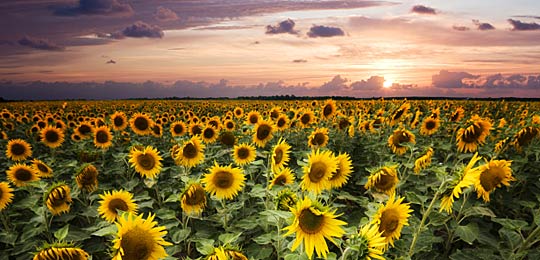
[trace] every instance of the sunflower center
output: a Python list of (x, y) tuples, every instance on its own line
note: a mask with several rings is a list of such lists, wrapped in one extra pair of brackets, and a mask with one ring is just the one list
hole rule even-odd
[(256, 115), (251, 115), (249, 118), (249, 122), (252, 124), (256, 124), (258, 121), (258, 116)]
[(196, 157), (198, 153), (196, 147), (191, 143), (189, 143), (185, 145), (183, 149), (183, 155), (185, 158), (192, 159)]
[(406, 132), (402, 131), (399, 131), (393, 134), (393, 141), (394, 145), (398, 146), (400, 144), (405, 142), (409, 142), (410, 141), (410, 137), (409, 136)]
[(375, 184), (375, 187), (380, 190), (386, 191), (392, 188), (395, 184), (395, 180), (394, 176), (391, 175), (386, 172), (387, 171), (383, 169), (379, 179)]
[(310, 170), (308, 176), (311, 182), (316, 183), (320, 182), (323, 178), (324, 177), (327, 170), (326, 164), (322, 162), (315, 162), (311, 165)]
[(240, 160), (241, 159), (247, 159), (249, 157), (250, 153), (249, 149), (245, 147), (243, 147), (238, 150), (237, 154)]
[(311, 209), (307, 208), (308, 209), (303, 209), (299, 216), (299, 226), (302, 230), (304, 232), (308, 234), (316, 234), (320, 232), (323, 228), (324, 226), (324, 216), (313, 213)]
[(127, 211), (129, 210), (127, 203), (123, 200), (119, 198), (114, 198), (108, 203), (108, 207), (110, 211), (115, 213), (118, 211), (116, 210)]
[(15, 173), (15, 177), (17, 180), (25, 182), (31, 180), (32, 178), (32, 173), (26, 169), (18, 169)]
[(134, 124), (136, 128), (143, 131), (148, 129), (149, 128), (149, 124), (148, 120), (143, 117), (138, 117), (134, 120)]
[(394, 209), (387, 209), (382, 213), (380, 221), (379, 232), (382, 232), (383, 237), (387, 237), (389, 236), (397, 229), (399, 225), (399, 221), (400, 217), (398, 212)]
[(312, 144), (316, 146), (320, 146), (324, 144), (326, 139), (324, 134), (322, 133), (316, 133), (312, 139)]
[(17, 143), (16, 143), (11, 146), (11, 153), (18, 156), (25, 154), (26, 150), (26, 147), (24, 145)]
[(399, 109), (396, 113), (393, 118), (393, 120), (399, 120), (401, 116), (402, 116), (405, 111), (404, 109)]
[(203, 134), (205, 138), (210, 139), (214, 137), (214, 130), (211, 128), (206, 128), (203, 133)]
[(124, 254), (122, 257), (123, 260), (146, 260), (150, 257), (153, 252), (155, 242), (152, 235), (148, 231), (143, 229), (139, 227), (134, 227), (123, 235), (120, 245), (124, 252)]
[(338, 127), (342, 130), (346, 128), (350, 125), (350, 123), (347, 119), (344, 119), (340, 120)]
[(154, 158), (152, 155), (148, 154), (141, 154), (137, 159), (138, 162), (141, 167), (146, 170), (150, 170), (153, 169), (156, 163)]
[(183, 131), (184, 130), (182, 125), (178, 124), (174, 126), (173, 129), (174, 133), (177, 134), (181, 134)]
[(436, 125), (435, 121), (431, 120), (430, 120), (426, 122), (426, 126), (425, 124), (427, 130), (431, 130), (434, 129)]
[(85, 135), (91, 132), (91, 128), (87, 125), (81, 125), (78, 129), (81, 134), (84, 135)]
[(227, 122), (226, 124), (226, 128), (229, 129), (233, 129), (234, 127), (234, 123), (232, 122)]
[(311, 120), (311, 118), (309, 114), (306, 114), (302, 115), (301, 119), (300, 119), (303, 125), (304, 124), (308, 124)]
[(113, 121), (114, 121), (114, 125), (117, 127), (119, 127), (123, 125), (124, 123), (124, 121), (122, 117), (118, 116), (116, 117), (115, 117)]
[(332, 113), (333, 111), (331, 105), (325, 105), (325, 107), (323, 109), (323, 113), (324, 117), (329, 117)]
[(45, 139), (49, 142), (54, 143), (58, 141), (59, 140), (59, 136), (57, 132), (53, 130), (49, 130), (51, 131), (47, 131), (45, 135)]
[(192, 188), (194, 189), (193, 192), (188, 192), (186, 195), (186, 204), (191, 205), (199, 205), (204, 203), (206, 199), (205, 195), (205, 191), (201, 188)]
[(233, 177), (232, 173), (231, 173), (227, 171), (220, 171), (216, 173), (215, 172), (214, 183), (217, 187), (222, 189), (226, 189), (232, 186), (234, 177)]
[(285, 119), (281, 118), (279, 118), (277, 122), (277, 126), (281, 128), (282, 127), (285, 125)]
[(261, 125), (257, 130), (257, 135), (256, 133), (257, 139), (262, 140), (266, 139), (270, 134), (271, 132), (271, 127), (267, 125)]
[(96, 134), (96, 141), (99, 143), (107, 143), (109, 141), (109, 137), (107, 133), (104, 131), (98, 131)]
[(89, 185), (91, 185), (95, 183), (97, 178), (97, 172), (94, 170), (87, 169), (82, 172), (82, 175), (80, 179), (80, 183), (84, 186)]
[(275, 153), (273, 157), (275, 165), (276, 164), (280, 164), (283, 158), (283, 150), (281, 149), (276, 149)]
[(283, 186), (285, 185), (287, 180), (286, 176), (282, 175), (278, 175), (274, 181), (274, 185)]
[(505, 177), (505, 172), (503, 168), (499, 167), (490, 167), (490, 168), (482, 172), (480, 176), (480, 182), (485, 191), (490, 191), (497, 187)]
[(202, 129), (197, 125), (193, 126), (191, 130), (192, 130), (192, 134), (194, 135), (198, 135), (202, 133)]

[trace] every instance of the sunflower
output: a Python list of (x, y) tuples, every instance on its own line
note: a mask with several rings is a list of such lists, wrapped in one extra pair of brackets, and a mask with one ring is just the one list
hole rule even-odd
[(129, 122), (130, 126), (133, 131), (134, 132), (139, 135), (147, 135), (151, 133), (151, 129), (154, 124), (152, 120), (145, 114), (138, 112), (132, 116)]
[(204, 128), (203, 128), (201, 136), (203, 141), (204, 142), (208, 144), (213, 143), (217, 140), (218, 136), (218, 130), (211, 125), (210, 124), (206, 124), (208, 125)]
[(212, 253), (206, 256), (205, 260), (228, 260), (228, 257), (225, 251), (224, 247), (220, 246), (220, 247), (214, 249)]
[(244, 110), (240, 107), (235, 107), (234, 111), (233, 113), (236, 118), (241, 118), (244, 114)]
[(204, 188), (198, 183), (189, 184), (180, 197), (181, 205), (182, 210), (188, 215), (193, 216), (199, 216), (203, 211), (207, 204), (207, 197)]
[(340, 116), (338, 120), (337, 126), (340, 131), (344, 131), (348, 130), (349, 127), (354, 124), (354, 117), (350, 117)]
[(286, 115), (280, 114), (276, 120), (275, 119), (276, 124), (276, 128), (281, 131), (282, 131), (288, 128), (289, 126), (289, 119)]
[(536, 127), (532, 127), (530, 126), (522, 129), (515, 135), (513, 144), (516, 149), (516, 150), (521, 151), (524, 147), (529, 145), (533, 140), (533, 139), (538, 138), (540, 137), (540, 128)]
[(304, 128), (309, 127), (315, 121), (315, 117), (314, 112), (308, 109), (303, 112), (303, 113), (299, 118), (300, 125)]
[(203, 128), (202, 124), (198, 123), (191, 123), (188, 128), (189, 132), (190, 135), (193, 136), (201, 135), (203, 130)]
[(224, 131), (222, 132), (221, 132), (219, 137), (220, 143), (226, 146), (231, 147), (235, 145), (236, 141), (236, 137), (233, 132), (228, 131)]
[(264, 120), (259, 120), (255, 126), (254, 128), (253, 141), (256, 145), (260, 147), (264, 147), (268, 141), (272, 139), (273, 138), (273, 134), (275, 127), (272, 122)]
[(350, 248), (356, 248), (357, 253), (355, 259), (364, 260), (378, 259), (382, 260), (386, 259), (383, 256), (385, 248), (387, 244), (385, 239), (379, 230), (377, 225), (370, 224), (366, 224), (360, 228), (358, 234), (353, 234), (347, 242)]
[(138, 206), (133, 200), (133, 194), (127, 191), (122, 190), (118, 191), (114, 190), (111, 192), (105, 191), (105, 193), (99, 196), (101, 200), (98, 209), (99, 215), (107, 221), (113, 223), (119, 217), (118, 210), (129, 213), (133, 213), (136, 214)]
[(121, 131), (125, 129), (127, 127), (128, 123), (127, 117), (124, 112), (119, 111), (115, 111), (115, 112), (112, 116), (111, 114), (110, 121), (112, 122), (112, 126), (113, 130), (117, 131)]
[(280, 138), (278, 142), (274, 147), (273, 149), (271, 158), (272, 168), (275, 172), (281, 170), (287, 165), (290, 158), (289, 155), (291, 147), (284, 139)]
[(13, 190), (10, 186), (8, 182), (0, 182), (0, 211), (4, 210), (12, 201), (14, 195), (13, 194)]
[(151, 128), (151, 132), (150, 132), (152, 136), (160, 138), (162, 137), (163, 130), (161, 124), (155, 123)]
[(40, 178), (37, 171), (31, 167), (24, 164), (20, 164), (18, 163), (13, 165), (6, 171), (8, 180), (14, 184), (18, 187), (26, 186), (28, 182), (36, 181), (40, 179)]
[(81, 167), (81, 168), (76, 176), (76, 181), (79, 188), (80, 189), (88, 192), (92, 192), (96, 190), (98, 186), (98, 182), (97, 177), (99, 173), (96, 167), (91, 164), (86, 164)]
[(308, 138), (308, 146), (313, 149), (324, 147), (328, 144), (329, 137), (328, 136), (328, 128), (316, 128), (311, 134)]
[(118, 231), (116, 237), (113, 241), (113, 247), (116, 251), (113, 260), (154, 260), (161, 259), (168, 256), (163, 247), (173, 245), (162, 238), (167, 234), (166, 227), (162, 226), (158, 226), (158, 222), (154, 221), (155, 215), (149, 214), (148, 219), (143, 219), (142, 215), (137, 216), (131, 213), (123, 213), (116, 223)]
[(444, 210), (448, 213), (452, 213), (452, 206), (454, 202), (454, 198), (459, 198), (463, 191), (462, 190), (474, 184), (475, 180), (475, 176), (479, 175), (480, 171), (480, 167), (473, 167), (477, 162), (483, 158), (479, 157), (477, 152), (475, 155), (471, 158), (469, 162), (457, 175), (453, 176), (454, 178), (449, 183), (447, 187), (447, 191), (443, 193), (443, 197), (442, 197), (439, 211), (441, 212)]
[(172, 123), (170, 126), (170, 132), (173, 137), (181, 136), (185, 134), (187, 132), (187, 128), (184, 122), (180, 121), (179, 121)]
[(233, 131), (234, 130), (236, 126), (234, 122), (234, 121), (229, 119), (224, 121), (224, 125), (225, 129), (229, 131)]
[(32, 152), (31, 145), (24, 140), (20, 139), (13, 139), (8, 141), (6, 152), (6, 157), (14, 161), (20, 161), (24, 160), (32, 155)]
[(484, 165), (480, 166), (479, 171), (475, 174), (474, 179), (474, 184), (477, 195), (478, 198), (482, 197), (485, 202), (490, 202), (490, 193), (495, 190), (496, 187), (501, 187), (501, 185), (510, 186), (510, 181), (515, 181), (515, 179), (512, 175), (512, 171), (511, 166), (512, 161), (504, 160), (491, 160), (490, 162)]
[(427, 117), (422, 123), (422, 125), (420, 129), (420, 134), (425, 135), (429, 135), (427, 136), (434, 134), (438, 129), (440, 124), (440, 120), (439, 119), (435, 119), (431, 117)]
[(450, 121), (453, 122), (459, 122), (464, 116), (465, 110), (461, 106), (457, 108), (456, 109), (452, 114), (450, 118)]
[(254, 125), (258, 123), (261, 117), (259, 112), (257, 111), (251, 111), (247, 114), (246, 119), (246, 124), (250, 125)]
[(287, 188), (278, 192), (278, 193), (275, 198), (276, 206), (277, 210), (289, 211), (291, 207), (295, 206), (297, 202), (297, 198), (296, 193)]
[(52, 169), (46, 164), (42, 161), (38, 159), (33, 159), (32, 162), (32, 166), (37, 173), (40, 178), (49, 178), (53, 177), (52, 173), (53, 173)]
[(105, 149), (109, 148), (112, 144), (112, 139), (113, 137), (111, 133), (109, 128), (106, 126), (102, 126), (97, 128), (94, 130), (94, 145), (98, 148)]
[(325, 119), (329, 119), (330, 118), (335, 114), (337, 109), (336, 106), (335, 102), (333, 100), (329, 99), (330, 100), (326, 100), (322, 108), (322, 115)]
[(226, 248), (224, 251), (227, 257), (227, 259), (236, 260), (248, 260), (248, 259), (240, 250), (231, 248)]
[(283, 186), (294, 183), (295, 179), (294, 175), (290, 169), (289, 168), (285, 168), (279, 172), (276, 173), (272, 181), (270, 182), (269, 189), (273, 189), (271, 188), (276, 185), (279, 186)]
[(367, 189), (374, 188), (377, 192), (381, 192), (390, 195), (394, 194), (396, 187), (399, 182), (398, 175), (396, 170), (398, 166), (394, 165), (392, 166), (387, 166), (381, 167), (371, 171), (370, 175), (368, 178), (367, 182), (364, 187)]
[(336, 210), (331, 210), (323, 206), (316, 202), (312, 202), (308, 197), (304, 197), (304, 199), (297, 202), (296, 206), (289, 208), (295, 217), (291, 225), (284, 228), (288, 232), (283, 236), (287, 236), (296, 233), (296, 237), (292, 247), (293, 252), (302, 243), (303, 243), (305, 251), (309, 259), (311, 259), (313, 255), (313, 251), (316, 251), (318, 257), (326, 258), (329, 251), (326, 241), (327, 239), (334, 243), (333, 239), (334, 237), (339, 238), (345, 233), (341, 226), (346, 225), (346, 222), (336, 219), (339, 215), (335, 215)]
[(46, 127), (42, 129), (40, 133), (41, 141), (42, 142), (47, 146), (51, 148), (56, 148), (60, 146), (61, 146), (64, 141), (64, 133), (62, 130), (55, 127), (50, 126), (46, 126)]
[(175, 162), (180, 165), (187, 167), (193, 167), (203, 162), (205, 157), (204, 150), (205, 146), (199, 136), (193, 136), (190, 140), (186, 141), (178, 151), (175, 156)]
[(390, 124), (392, 126), (400, 122), (403, 117), (403, 115), (407, 114), (407, 113), (410, 108), (410, 104), (407, 102), (405, 102), (398, 108), (393, 112), (391, 117)]
[(70, 208), (70, 204), (72, 200), (69, 186), (63, 183), (57, 183), (52, 186), (44, 196), (44, 201), (47, 207), (53, 215), (59, 215), (66, 212), (69, 212)]
[(233, 157), (234, 160), (237, 165), (241, 166), (249, 164), (255, 160), (256, 156), (256, 148), (250, 144), (244, 143), (237, 145), (234, 146)]
[(87, 252), (82, 249), (69, 244), (61, 243), (57, 243), (50, 245), (45, 245), (40, 251), (35, 253), (33, 260), (55, 260), (59, 259), (66, 260), (87, 260), (89, 256)]
[[(391, 195), (386, 204), (387, 205), (381, 205), (376, 213), (373, 218), (372, 224), (376, 224), (378, 226), (378, 230), (385, 239), (386, 242), (393, 246), (395, 240), (399, 239), (402, 229), (404, 225), (408, 225), (408, 218), (412, 211), (410, 207), (409, 203), (402, 203), (405, 198), (398, 198), (396, 201), (394, 195)], [(388, 247), (388, 244), (385, 246)]]
[(347, 183), (349, 177), (352, 172), (352, 162), (349, 154), (345, 153), (340, 153), (337, 157), (336, 155), (336, 160), (338, 161), (337, 165), (337, 169), (329, 180), (330, 184), (332, 188), (340, 188), (346, 183)]
[(487, 120), (479, 117), (475, 115), (470, 121), (472, 121), (472, 124), (465, 128), (460, 128), (457, 132), (456, 137), (458, 150), (461, 152), (473, 152), (477, 150), (479, 145), (484, 145), (485, 139), (489, 134), (493, 124)]
[(84, 139), (90, 137), (94, 130), (94, 128), (90, 123), (86, 122), (81, 122), (75, 130), (75, 134), (76, 133)]
[(411, 129), (415, 129), (419, 123), (419, 119), (422, 113), (420, 110), (417, 110), (413, 115), (410, 121), (410, 125)]
[(336, 161), (334, 156), (331, 151), (325, 151), (315, 150), (311, 152), (308, 158), (308, 164), (303, 168), (304, 176), (303, 174), (301, 185), (303, 190), (308, 190), (313, 192), (316, 194), (320, 194), (323, 190), (331, 188), (331, 185), (329, 180), (332, 176), (333, 172), (336, 172), (338, 166), (338, 162)]
[(410, 143), (414, 144), (415, 142), (415, 135), (407, 130), (405, 129), (398, 129), (393, 132), (393, 133), (388, 139), (388, 145), (392, 150), (395, 154), (402, 155), (406, 152), (408, 148), (407, 147), (402, 145), (404, 143)]
[(216, 161), (213, 166), (209, 169), (209, 173), (205, 174), (202, 182), (205, 186), (205, 190), (215, 196), (219, 199), (233, 199), (244, 186), (245, 177), (240, 168), (234, 168), (230, 165), (226, 166), (219, 166)]
[(428, 167), (431, 163), (432, 157), (434, 152), (433, 148), (429, 147), (425, 154), (418, 158), (415, 162), (414, 172), (417, 174), (422, 170)]
[(158, 149), (148, 146), (141, 150), (134, 149), (130, 154), (130, 158), (129, 161), (132, 167), (134, 167), (136, 172), (137, 172), (143, 177), (150, 178), (154, 178), (160, 173), (162, 165), (161, 162), (162, 159), (157, 150)]

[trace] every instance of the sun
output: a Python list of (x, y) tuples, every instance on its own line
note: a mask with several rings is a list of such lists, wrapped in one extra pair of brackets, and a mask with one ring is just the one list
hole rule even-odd
[(392, 79), (386, 79), (383, 84), (383, 88), (388, 88), (392, 87), (392, 86), (394, 82)]

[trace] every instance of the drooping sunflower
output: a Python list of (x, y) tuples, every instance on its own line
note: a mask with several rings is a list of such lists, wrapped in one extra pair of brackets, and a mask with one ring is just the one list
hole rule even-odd
[(289, 155), (291, 147), (284, 139), (280, 138), (278, 142), (274, 147), (272, 153), (271, 159), (272, 169), (274, 169), (274, 171), (279, 171), (281, 170), (287, 165), (290, 158)]
[(46, 126), (46, 127), (42, 129), (40, 133), (41, 141), (43, 143), (47, 146), (51, 148), (56, 148), (60, 146), (61, 146), (64, 141), (64, 133), (62, 130), (55, 127), (50, 126)]
[(112, 192), (106, 191), (102, 194), (99, 195), (100, 199), (100, 205), (98, 208), (98, 212), (101, 217), (107, 221), (111, 223), (115, 222), (117, 218), (119, 218), (118, 210), (129, 213), (137, 214), (138, 205), (133, 201), (133, 194), (127, 191), (121, 190), (113, 190)]
[(482, 197), (485, 203), (490, 201), (490, 193), (494, 191), (497, 187), (501, 187), (503, 185), (510, 186), (510, 181), (515, 181), (515, 179), (512, 175), (512, 171), (511, 166), (512, 161), (506, 160), (491, 160), (490, 162), (484, 165), (480, 166), (479, 170), (474, 176), (474, 184), (477, 195), (478, 198)]
[(392, 113), (390, 121), (390, 125), (392, 126), (400, 122), (404, 115), (407, 114), (407, 113), (410, 108), (410, 104), (407, 102), (404, 103)]
[(110, 118), (112, 125), (113, 130), (118, 131), (122, 131), (127, 127), (128, 123), (127, 117), (124, 112), (120, 111), (115, 111), (115, 112)]
[(210, 193), (214, 196), (219, 199), (233, 199), (242, 189), (245, 184), (245, 177), (241, 168), (234, 168), (230, 165), (226, 166), (221, 166), (216, 162), (214, 162), (214, 166), (212, 166), (202, 180), (202, 182), (205, 186), (205, 190)]
[(69, 186), (63, 183), (58, 183), (53, 185), (52, 185), (44, 197), (44, 201), (47, 207), (53, 215), (59, 215), (66, 212), (69, 212), (70, 208), (70, 204), (72, 201), (70, 190)]
[(213, 143), (217, 140), (218, 136), (218, 130), (211, 125), (208, 124), (205, 128), (203, 128), (201, 136), (203, 141), (204, 142), (208, 144)]
[(426, 117), (422, 123), (420, 130), (420, 134), (425, 135), (429, 135), (427, 136), (434, 134), (438, 129), (440, 125), (440, 121), (441, 120), (430, 117)]
[(53, 172), (51, 168), (46, 164), (42, 161), (38, 159), (33, 159), (32, 162), (32, 166), (37, 172), (40, 178), (52, 178), (53, 176)]
[(275, 198), (276, 207), (278, 210), (289, 211), (291, 207), (294, 207), (298, 201), (296, 193), (287, 188), (283, 189), (283, 190), (279, 191)]
[(28, 182), (36, 181), (40, 179), (40, 178), (37, 171), (28, 165), (18, 163), (13, 165), (6, 171), (8, 180), (16, 186), (19, 187), (26, 186)]
[(177, 152), (175, 156), (175, 162), (180, 165), (187, 167), (193, 167), (203, 162), (205, 157), (204, 152), (205, 146), (199, 136), (192, 136), (190, 140), (186, 141)]
[(489, 135), (492, 125), (490, 121), (486, 119), (481, 118), (475, 115), (470, 121), (472, 122), (468, 127), (459, 129), (456, 135), (457, 147), (460, 152), (475, 152), (478, 148), (479, 145), (483, 145), (487, 136)]
[(335, 102), (333, 100), (329, 99), (330, 100), (326, 100), (322, 108), (321, 115), (322, 113), (323, 118), (328, 119), (332, 117), (336, 112), (337, 109), (336, 106)]
[(193, 183), (188, 185), (180, 197), (181, 205), (182, 210), (188, 215), (193, 216), (199, 216), (204, 210), (207, 204), (207, 197), (204, 189), (200, 183)]
[(273, 138), (273, 134), (275, 127), (271, 121), (268, 121), (260, 119), (256, 124), (254, 128), (254, 131), (252, 139), (253, 139), (253, 143), (260, 147), (264, 147), (268, 141), (269, 141)]
[(20, 139), (13, 139), (9, 141), (8, 142), (6, 152), (6, 157), (14, 161), (20, 161), (24, 160), (32, 155), (32, 150), (31, 145), (24, 140)]
[(254, 125), (258, 123), (261, 118), (261, 116), (259, 112), (257, 111), (251, 111), (247, 114), (246, 119), (246, 124), (249, 125)]
[(157, 149), (150, 146), (148, 146), (141, 150), (135, 149), (130, 152), (130, 157), (129, 161), (132, 167), (134, 167), (136, 172), (138, 172), (142, 177), (149, 178), (154, 178), (160, 173), (162, 165), (161, 162), (162, 159)]
[(395, 241), (400, 237), (403, 226), (408, 225), (408, 218), (412, 211), (410, 207), (409, 203), (402, 203), (405, 198), (399, 198), (396, 200), (393, 194), (388, 200), (385, 205), (381, 205), (376, 213), (373, 218), (372, 224), (376, 224), (378, 226), (378, 230), (385, 239), (387, 243), (386, 247), (388, 247), (388, 243), (393, 246)]
[(94, 165), (90, 164), (86, 164), (81, 167), (76, 176), (76, 182), (79, 188), (79, 189), (83, 190), (87, 192), (91, 192), (95, 191), (98, 187), (98, 181), (97, 176), (98, 178), (99, 173), (97, 169)]
[(477, 162), (483, 158), (479, 157), (477, 152), (470, 160), (468, 164), (460, 171), (454, 177), (449, 183), (445, 192), (443, 192), (443, 197), (442, 197), (439, 211), (442, 212), (444, 209), (449, 215), (452, 211), (452, 207), (454, 202), (454, 199), (458, 199), (462, 193), (464, 188), (466, 188), (474, 184), (475, 180), (475, 177), (479, 175), (480, 171), (480, 167), (474, 167)]
[(155, 137), (161, 138), (163, 134), (163, 128), (161, 124), (156, 123), (155, 122), (151, 128), (151, 135)]
[(416, 160), (415, 161), (414, 173), (418, 174), (421, 170), (426, 169), (431, 163), (432, 157), (434, 153), (434, 152), (433, 148), (429, 147), (424, 155), (423, 155)]
[(411, 118), (410, 123), (410, 127), (411, 129), (415, 129), (419, 123), (419, 119), (422, 113), (420, 110), (417, 110), (413, 115)]
[(315, 149), (325, 147), (328, 143), (329, 138), (328, 135), (328, 128), (322, 127), (324, 128), (316, 128), (311, 134), (308, 138), (308, 146), (313, 149)]
[(345, 184), (346, 184), (352, 172), (352, 162), (349, 154), (345, 153), (340, 153), (339, 155), (335, 157), (337, 161), (337, 169), (329, 180), (331, 188), (340, 188)]
[(519, 151), (522, 151), (522, 149), (530, 144), (533, 140), (533, 139), (538, 138), (540, 137), (540, 128), (536, 127), (529, 126), (522, 129), (515, 135), (513, 143), (514, 147)]
[(348, 246), (352, 248), (357, 248), (356, 253), (356, 259), (361, 260), (365, 260), (378, 259), (382, 260), (386, 259), (383, 256), (385, 247), (387, 246), (386, 240), (379, 231), (377, 225), (370, 224), (366, 224), (360, 228), (358, 234), (353, 234), (347, 242)]
[(256, 157), (256, 148), (250, 144), (244, 143), (237, 145), (234, 146), (233, 157), (234, 160), (237, 165), (241, 166), (246, 165), (254, 161)]
[(12, 201), (14, 195), (13, 194), (13, 190), (10, 186), (8, 182), (0, 182), (0, 211), (4, 210)]
[(272, 189), (273, 186), (283, 186), (294, 183), (295, 179), (293, 172), (288, 168), (284, 168), (284, 169), (276, 173), (274, 177), (271, 181), (269, 185), (269, 189)]
[(134, 132), (139, 135), (147, 135), (151, 133), (151, 129), (154, 123), (151, 119), (150, 117), (149, 117), (145, 114), (138, 112), (132, 116), (129, 122), (130, 126), (133, 131)]
[(394, 195), (396, 186), (399, 182), (397, 171), (397, 164), (392, 166), (385, 166), (372, 170), (364, 187), (367, 189), (374, 189), (378, 192), (384, 193), (388, 195)]
[(131, 213), (123, 213), (116, 223), (118, 231), (116, 237), (113, 241), (113, 249), (116, 251), (113, 260), (156, 260), (164, 258), (169, 255), (165, 252), (164, 246), (173, 245), (162, 238), (167, 234), (166, 227), (158, 225), (157, 221), (154, 221), (155, 215), (149, 214), (145, 220), (142, 215), (137, 216)]
[(184, 122), (180, 121), (176, 121), (170, 125), (170, 131), (172, 136), (175, 137), (184, 135), (187, 131), (187, 128)]
[(227, 248), (224, 250), (226, 257), (227, 255), (227, 259), (236, 260), (248, 260), (248, 259), (239, 249), (233, 248)]
[(296, 207), (291, 207), (290, 209), (294, 216), (293, 222), (288, 226), (283, 229), (288, 231), (285, 235), (297, 234), (292, 247), (293, 252), (302, 243), (303, 243), (305, 251), (309, 259), (311, 259), (315, 250), (318, 257), (326, 258), (329, 251), (326, 241), (327, 239), (334, 243), (333, 238), (339, 238), (346, 232), (340, 227), (348, 223), (337, 219), (338, 215), (335, 214), (336, 211), (323, 206), (316, 202), (312, 202), (308, 197), (304, 197), (304, 199), (297, 202)]
[(456, 109), (452, 114), (450, 117), (450, 121), (453, 122), (459, 122), (464, 116), (465, 110), (461, 106), (457, 108)]
[(94, 130), (94, 145), (98, 148), (105, 149), (109, 148), (112, 144), (112, 141), (113, 137), (109, 128), (110, 127), (104, 126), (99, 127)]
[(40, 249), (34, 255), (33, 260), (55, 260), (59, 259), (66, 260), (87, 260), (89, 256), (87, 252), (80, 248), (70, 244), (64, 243), (55, 243), (51, 244), (47, 244)]
[(388, 145), (394, 153), (398, 155), (402, 155), (406, 152), (408, 148), (402, 144), (406, 143), (410, 143), (414, 144), (415, 142), (415, 135), (409, 131), (405, 129), (398, 129), (393, 132), (393, 133), (388, 139)]
[(316, 194), (320, 194), (324, 190), (331, 188), (331, 185), (329, 180), (332, 176), (333, 172), (337, 171), (338, 163), (331, 151), (327, 151), (313, 150), (308, 157), (308, 163), (303, 169), (304, 174), (302, 178), (301, 186), (303, 190), (308, 190)]

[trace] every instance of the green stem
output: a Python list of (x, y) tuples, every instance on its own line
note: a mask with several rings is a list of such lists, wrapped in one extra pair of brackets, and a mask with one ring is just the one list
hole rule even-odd
[(348, 246), (344, 251), (340, 259), (340, 260), (344, 260), (348, 259), (346, 257), (351, 250), (350, 246), (349, 248)]
[(221, 211), (223, 223), (223, 227), (225, 230), (226, 232), (228, 229), (228, 214), (227, 205), (225, 201), (225, 199), (221, 199), (221, 204), (222, 208)]
[[(523, 252), (524, 251), (528, 249), (537, 242), (540, 240), (534, 240), (537, 239), (540, 235), (540, 226), (537, 226), (522, 243), (521, 243), (516, 252), (511, 255), (519, 257)], [(513, 259), (517, 259), (514, 257), (510, 258)]]
[(5, 230), (9, 233), (10, 233), (11, 229), (9, 226), (6, 213), (4, 211), (0, 211), (0, 217)]

